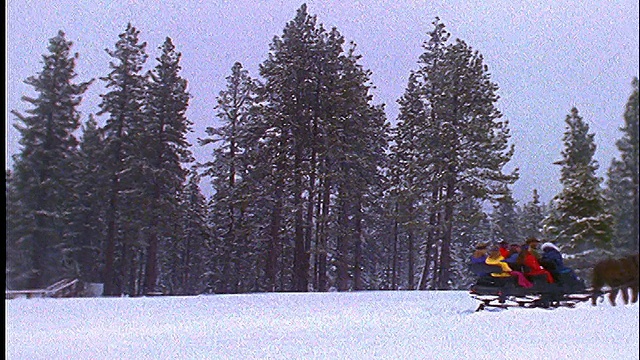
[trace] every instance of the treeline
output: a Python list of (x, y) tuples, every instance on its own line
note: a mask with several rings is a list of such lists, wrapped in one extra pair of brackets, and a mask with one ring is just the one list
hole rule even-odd
[[(193, 124), (185, 115), (190, 100), (186, 80), (180, 76), (180, 55), (169, 37), (161, 46), (152, 71), (142, 71), (149, 55), (137, 29), (130, 24), (110, 51), (110, 73), (100, 78), (106, 89), (96, 115), (106, 117), (102, 127), (93, 116), (82, 123), (77, 108), (91, 82), (75, 83), (75, 58), (63, 31), (51, 39), (42, 72), (25, 80), (38, 94), (37, 98), (22, 97), (33, 107), (24, 114), (15, 112), (23, 146), (6, 175), (6, 276), (8, 288), (41, 288), (65, 276), (105, 284), (105, 295), (142, 295), (159, 291), (176, 294), (387, 289), (446, 289), (466, 287), (470, 280), (465, 266), (470, 247), (479, 240), (520, 242), (529, 235), (552, 240), (579, 259), (638, 249), (638, 82), (635, 78), (617, 145), (622, 155), (612, 162), (605, 187), (595, 173), (595, 140), (575, 108), (567, 117), (561, 165), (563, 190), (550, 204), (542, 204), (534, 190), (531, 201), (519, 207), (509, 190), (519, 175), (502, 171), (513, 155), (508, 125), (496, 107), (498, 86), (493, 82), (481, 55), (462, 40), (451, 41), (444, 25), (437, 18), (425, 41), (416, 71), (410, 73), (395, 127), (389, 124), (382, 105), (372, 104), (370, 72), (362, 66), (354, 43), (347, 43), (337, 29), (324, 29), (303, 5), (279, 37), (275, 37), (255, 79), (238, 62), (234, 65), (212, 113), (211, 124), (198, 145), (214, 148), (210, 158), (195, 165), (186, 136)], [(209, 199), (200, 192), (200, 181), (210, 181), (214, 191)]]

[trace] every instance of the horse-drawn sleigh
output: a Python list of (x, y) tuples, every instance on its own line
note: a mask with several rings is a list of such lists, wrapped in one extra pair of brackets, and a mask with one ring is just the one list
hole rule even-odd
[[(529, 280), (534, 284), (529, 289), (519, 286), (516, 277), (494, 277), (489, 275), (479, 276), (470, 290), (470, 296), (481, 302), (476, 311), (480, 311), (488, 307), (506, 308), (510, 307), (541, 308), (573, 307), (580, 302), (591, 301), (592, 305), (597, 305), (597, 299), (608, 295), (610, 303), (615, 306), (618, 293), (621, 293), (623, 302), (627, 304), (629, 300), (633, 303), (637, 302), (639, 285), (638, 254), (634, 254), (619, 258), (603, 260), (595, 265), (592, 274), (592, 286), (587, 288), (583, 280), (576, 277), (572, 273), (560, 274), (554, 283), (548, 283), (544, 275), (532, 276)], [(502, 271), (500, 266), (482, 264), (470, 264), (470, 270), (474, 273), (498, 273)]]

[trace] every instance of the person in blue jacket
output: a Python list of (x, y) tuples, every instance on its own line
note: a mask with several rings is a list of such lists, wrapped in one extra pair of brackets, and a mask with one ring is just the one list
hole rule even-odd
[(485, 263), (485, 261), (488, 255), (487, 253), (487, 249), (488, 245), (485, 243), (480, 243), (475, 246), (475, 250), (471, 256), (471, 262), (474, 263)]
[[(471, 256), (470, 255), (470, 260), (472, 264), (485, 264), (488, 255), (487, 252), (487, 248), (489, 246), (485, 243), (480, 243), (475, 246), (475, 250)], [(489, 275), (489, 273), (487, 272), (476, 272), (475, 274), (478, 276), (482, 276)]]
[(517, 260), (522, 249), (521, 245), (516, 243), (512, 243), (509, 247), (509, 254), (505, 259), (504, 261), (507, 262), (512, 269), (520, 271), (520, 265), (517, 264)]
[(573, 279), (577, 279), (577, 277), (572, 269), (564, 265), (563, 259), (559, 249), (556, 245), (550, 242), (546, 242), (541, 245), (540, 249), (542, 250), (540, 262), (543, 267), (552, 273), (553, 277), (557, 280), (560, 278), (560, 274), (564, 274), (568, 273), (571, 274)]

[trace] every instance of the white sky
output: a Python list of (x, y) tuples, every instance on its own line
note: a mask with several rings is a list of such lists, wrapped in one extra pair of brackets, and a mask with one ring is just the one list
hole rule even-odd
[(606, 301), (593, 308), (589, 303), (580, 303), (575, 309), (561, 308), (552, 310), (515, 308), (476, 312), (477, 303), (465, 291), (373, 291), (348, 293), (282, 293), (239, 295), (215, 295), (187, 297), (46, 299), (25, 299), (5, 300), (5, 354), (7, 359), (243, 359), (347, 359), (432, 360), (485, 359), (624, 360), (639, 359), (639, 304), (611, 306)]
[[(516, 153), (508, 168), (521, 168), (521, 178), (512, 189), (520, 203), (529, 201), (535, 187), (546, 202), (560, 191), (559, 167), (551, 163), (560, 160), (565, 116), (576, 106), (595, 134), (598, 147), (596, 157), (601, 167), (599, 174), (603, 177), (612, 157), (619, 155), (614, 143), (620, 136), (624, 107), (631, 92), (630, 80), (639, 73), (639, 6), (637, 0), (595, 1), (544, 0), (444, 1), (395, 0), (391, 1), (332, 1), (307, 1), (309, 12), (328, 28), (335, 26), (350, 41), (356, 42), (365, 67), (371, 70), (376, 103), (386, 103), (388, 120), (394, 122), (398, 111), (396, 101), (403, 93), (409, 72), (416, 69), (421, 47), (436, 15), (441, 18), (454, 38), (461, 38), (483, 55), (501, 96), (498, 107), (509, 121)], [(104, 49), (112, 49), (129, 21), (141, 32), (141, 41), (147, 41), (151, 67), (165, 37), (171, 37), (182, 55), (183, 76), (189, 81), (189, 90), (193, 97), (187, 115), (196, 124), (190, 137), (194, 153), (199, 160), (205, 159), (212, 149), (196, 146), (196, 139), (206, 135), (204, 129), (215, 124), (213, 107), (234, 62), (239, 61), (257, 78), (259, 65), (266, 58), (271, 39), (282, 34), (285, 24), (293, 18), (302, 1), (202, 1), (167, 0), (55, 1), (8, 0), (6, 4), (6, 113), (8, 118), (6, 154), (15, 154), (19, 149), (17, 133), (11, 125), (15, 119), (8, 111), (15, 109), (23, 113), (30, 107), (19, 98), (36, 94), (22, 81), (42, 70), (41, 56), (47, 53), (48, 40), (63, 30), (80, 56), (77, 63), (78, 81), (106, 76), (110, 59)], [(98, 112), (99, 94), (106, 92), (100, 80), (87, 91), (82, 109), (85, 121), (89, 114)]]

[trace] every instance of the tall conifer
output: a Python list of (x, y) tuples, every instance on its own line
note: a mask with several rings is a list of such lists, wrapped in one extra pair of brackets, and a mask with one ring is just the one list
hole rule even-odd
[(546, 215), (546, 208), (540, 201), (540, 197), (536, 189), (534, 189), (532, 195), (531, 201), (523, 205), (519, 215), (522, 235), (524, 239), (531, 237), (541, 238), (542, 235), (543, 221)]
[(415, 183), (410, 186), (423, 185), (424, 189), (420, 199), (427, 209), (423, 257), (423, 269), (419, 288), (426, 289), (430, 280), (434, 288), (449, 288), (452, 242), (457, 240), (453, 236), (456, 208), (464, 199), (495, 200), (508, 194), (508, 186), (518, 178), (517, 170), (510, 174), (503, 173), (503, 168), (513, 155), (513, 147), (508, 145), (510, 135), (507, 121), (499, 120), (503, 116), (496, 108), (498, 86), (491, 81), (490, 75), (481, 55), (461, 40), (449, 43), (450, 34), (437, 18), (424, 46), (424, 52), (420, 57), (420, 67), (408, 88), (415, 94), (405, 94), (405, 99), (413, 98), (416, 104), (402, 108), (400, 119), (411, 119), (411, 126), (402, 124), (400, 138), (406, 138), (399, 150), (406, 154), (412, 154), (421, 165), (416, 167), (420, 171), (407, 179)]
[(564, 147), (561, 160), (554, 163), (561, 166), (561, 176), (560, 180), (563, 186), (562, 192), (554, 197), (553, 212), (545, 221), (546, 231), (558, 244), (574, 251), (589, 249), (596, 245), (604, 245), (611, 240), (612, 230), (611, 216), (605, 210), (603, 192), (600, 186), (602, 179), (597, 176), (598, 163), (593, 157), (596, 150), (596, 146), (593, 133), (589, 133), (589, 127), (574, 107), (566, 118), (566, 130), (563, 137)]
[(67, 225), (68, 230), (65, 239), (65, 244), (67, 265), (73, 269), (73, 275), (82, 281), (101, 283), (104, 267), (104, 242), (106, 233), (105, 212), (106, 208), (109, 179), (104, 160), (104, 141), (102, 133), (95, 119), (92, 115), (89, 120), (83, 125), (79, 151), (74, 159), (75, 165), (75, 171), (74, 176), (76, 180), (72, 196), (70, 197), (69, 218)]
[(253, 185), (248, 177), (247, 169), (251, 162), (247, 157), (247, 148), (254, 146), (248, 143), (251, 136), (247, 128), (250, 114), (256, 105), (257, 82), (250, 77), (248, 71), (243, 68), (241, 63), (235, 62), (227, 79), (226, 88), (218, 95), (216, 108), (220, 125), (216, 127), (208, 127), (206, 131), (209, 137), (200, 140), (201, 145), (214, 144), (213, 159), (201, 165), (205, 168), (204, 176), (210, 176), (212, 186), (215, 192), (210, 201), (210, 214), (213, 225), (214, 257), (213, 266), (211, 270), (216, 278), (216, 293), (257, 291), (248, 284), (255, 284), (259, 280), (250, 278), (251, 269), (256, 267), (257, 255), (254, 242), (257, 237), (252, 223), (256, 222), (260, 214), (250, 213), (256, 204), (248, 197), (258, 195), (251, 189)]
[(105, 243), (105, 258), (104, 291), (105, 295), (119, 295), (123, 293), (135, 293), (136, 270), (134, 264), (137, 259), (134, 252), (138, 251), (139, 230), (141, 226), (138, 215), (142, 206), (138, 197), (134, 199), (129, 195), (138, 196), (137, 192), (131, 191), (141, 179), (138, 159), (140, 149), (135, 137), (139, 135), (135, 130), (140, 128), (144, 122), (144, 114), (143, 110), (146, 87), (146, 77), (142, 72), (143, 64), (147, 61), (146, 43), (139, 40), (139, 31), (129, 23), (124, 33), (120, 34), (114, 50), (105, 50), (114, 59), (110, 64), (111, 72), (101, 79), (106, 83), (107, 93), (101, 95), (102, 99), (98, 116), (107, 112), (108, 118), (103, 129), (105, 136), (106, 165), (110, 174), (109, 201), (106, 214), (107, 228)]
[(142, 183), (137, 185), (142, 187), (139, 195), (148, 206), (144, 214), (146, 244), (146, 252), (143, 293), (155, 292), (158, 279), (158, 261), (165, 251), (171, 251), (173, 242), (176, 238), (173, 233), (174, 227), (172, 222), (179, 217), (180, 210), (178, 196), (185, 181), (187, 173), (181, 164), (193, 161), (186, 135), (191, 129), (192, 124), (186, 116), (190, 96), (187, 90), (187, 81), (181, 77), (181, 53), (177, 52), (171, 39), (167, 37), (159, 49), (161, 53), (153, 70), (149, 72), (144, 108), (144, 119), (137, 127), (137, 141), (140, 151), (139, 161)]
[(20, 120), (16, 126), (21, 136), (22, 151), (13, 158), (15, 162), (12, 185), (15, 190), (13, 200), (19, 202), (23, 214), (20, 219), (12, 219), (17, 238), (6, 240), (15, 242), (24, 254), (19, 272), (16, 276), (24, 280), (17, 282), (32, 289), (42, 287), (59, 278), (62, 273), (62, 255), (60, 246), (65, 234), (65, 210), (73, 185), (73, 166), (71, 162), (77, 149), (78, 141), (74, 135), (80, 124), (80, 112), (76, 109), (91, 81), (77, 84), (72, 82), (76, 76), (75, 67), (78, 54), (71, 54), (72, 42), (66, 40), (64, 32), (59, 31), (57, 35), (49, 40), (49, 54), (43, 56), (43, 68), (41, 72), (25, 80), (26, 84), (31, 85), (38, 94), (35, 98), (23, 96), (22, 100), (34, 106), (24, 115), (16, 111), (11, 112)]
[(639, 228), (640, 224), (638, 196), (639, 172), (639, 111), (638, 78), (634, 78), (632, 82), (633, 91), (627, 102), (624, 114), (624, 126), (620, 128), (623, 134), (616, 144), (620, 153), (620, 159), (613, 159), (608, 170), (607, 191), (608, 207), (615, 219), (615, 245), (625, 251), (638, 251)]

